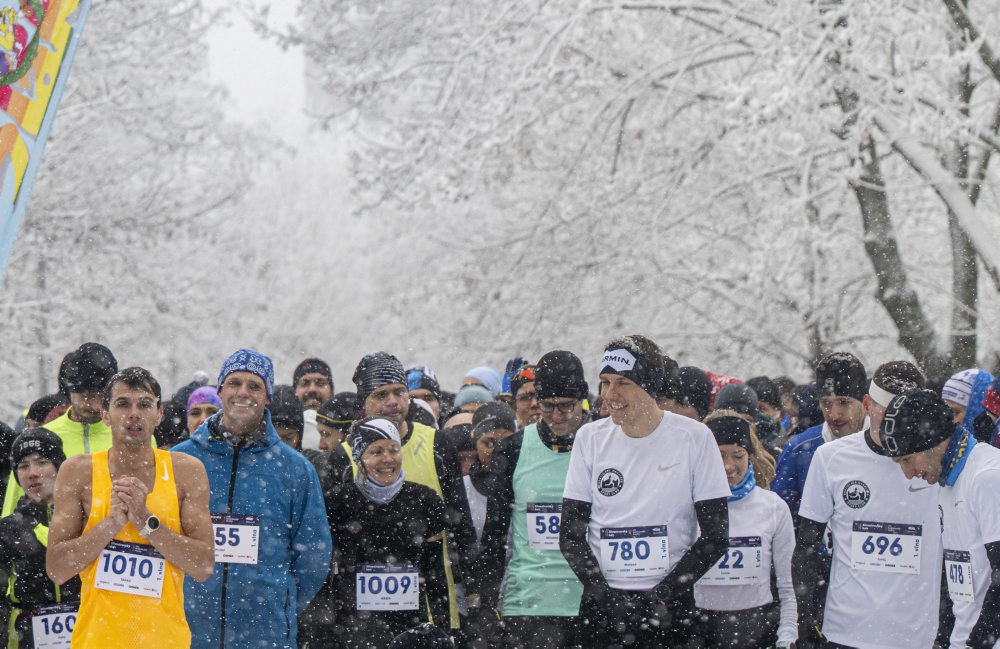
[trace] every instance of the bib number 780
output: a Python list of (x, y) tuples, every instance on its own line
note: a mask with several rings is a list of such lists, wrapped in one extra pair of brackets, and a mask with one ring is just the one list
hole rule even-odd
[(624, 561), (630, 561), (634, 559), (644, 560), (649, 558), (651, 552), (650, 547), (648, 542), (644, 540), (639, 540), (634, 543), (627, 540), (621, 541), (608, 541), (611, 551), (611, 561), (615, 561), (619, 558)]

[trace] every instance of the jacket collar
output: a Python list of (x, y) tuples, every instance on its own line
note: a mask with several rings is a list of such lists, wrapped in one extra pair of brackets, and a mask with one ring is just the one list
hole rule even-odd
[[(235, 448), (214, 435), (210, 427), (217, 426), (222, 417), (222, 410), (217, 413), (213, 415), (200, 426), (190, 438), (192, 442), (214, 453), (224, 455), (230, 454)], [(255, 443), (246, 447), (241, 447), (241, 451), (252, 452), (260, 452), (277, 444), (281, 441), (272, 422), (270, 412), (266, 409), (264, 414), (266, 430), (263, 437)]]

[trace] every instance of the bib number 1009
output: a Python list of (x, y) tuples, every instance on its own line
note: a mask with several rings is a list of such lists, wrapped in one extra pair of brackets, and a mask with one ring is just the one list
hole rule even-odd
[(361, 594), (365, 594), (378, 595), (384, 593), (388, 595), (403, 594), (407, 594), (414, 585), (412, 578), (405, 575), (398, 577), (394, 575), (383, 576), (378, 574), (366, 575), (361, 574), (358, 578), (358, 584)]

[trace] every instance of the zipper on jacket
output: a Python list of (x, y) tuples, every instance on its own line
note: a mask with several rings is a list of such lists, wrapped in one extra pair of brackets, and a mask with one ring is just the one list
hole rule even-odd
[[(224, 562), (223, 567), (222, 584), (220, 601), (221, 605), (221, 624), (220, 649), (225, 649), (226, 623), (227, 593), (228, 572), (229, 562)], [(238, 459), (240, 451), (240, 447), (234, 447), (234, 453), (227, 502), (227, 513), (232, 513), (233, 500), (238, 466)]]
[(85, 454), (90, 454), (89, 435), (89, 424), (84, 423), (83, 428), (83, 440), (84, 444)]

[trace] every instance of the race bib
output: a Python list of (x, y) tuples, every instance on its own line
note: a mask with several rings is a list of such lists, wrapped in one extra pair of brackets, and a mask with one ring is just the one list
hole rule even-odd
[(116, 541), (111, 541), (98, 558), (97, 572), (94, 586), (100, 589), (155, 598), (160, 598), (162, 593), (166, 561), (152, 545), (139, 544)]
[(406, 562), (393, 564), (379, 563), (362, 563), (356, 565), (356, 610), (389, 611), (419, 610), (419, 574), (414, 564)]
[(601, 566), (605, 576), (642, 577), (651, 575), (662, 576), (666, 574), (669, 568), (669, 551), (667, 525), (623, 528), (602, 528), (600, 532)]
[(559, 538), (562, 507), (561, 503), (528, 503), (526, 507), (528, 538), (530, 548), (536, 550), (559, 550)]
[(36, 608), (33, 612), (31, 617), (34, 642), (33, 649), (68, 649), (77, 614), (77, 605), (61, 604)]
[(920, 574), (920, 560), (922, 544), (922, 525), (916, 525), (875, 522), (855, 521), (853, 526), (851, 550), (852, 568), (861, 570), (907, 574)]
[(729, 547), (725, 555), (701, 578), (700, 583), (704, 585), (751, 585), (760, 583), (767, 577), (762, 562), (762, 539), (758, 536), (752, 537), (730, 537), (729, 542)]
[(258, 560), (259, 530), (259, 516), (249, 515), (219, 514), (212, 514), (215, 548), (215, 558), (216, 562), (229, 563), (256, 564)]
[(944, 561), (947, 577), (948, 591), (953, 601), (975, 602), (971, 558), (970, 552), (964, 551), (957, 551), (944, 549)]

